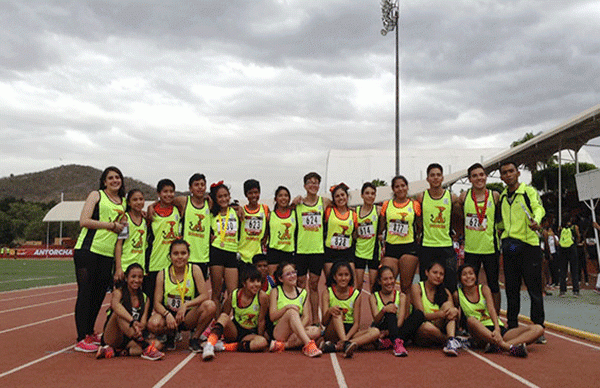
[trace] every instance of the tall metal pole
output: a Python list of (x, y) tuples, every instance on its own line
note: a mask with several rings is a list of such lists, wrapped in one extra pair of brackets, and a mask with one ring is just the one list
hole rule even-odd
[(395, 104), (395, 175), (399, 175), (400, 171), (400, 93), (399, 80), (400, 76), (399, 61), (399, 29), (398, 25), (399, 17), (399, 4), (398, 0), (381, 0), (382, 20), (384, 28), (381, 30), (381, 34), (385, 36), (389, 32), (395, 29), (396, 35), (395, 60), (396, 58), (395, 71), (395, 85), (396, 89)]

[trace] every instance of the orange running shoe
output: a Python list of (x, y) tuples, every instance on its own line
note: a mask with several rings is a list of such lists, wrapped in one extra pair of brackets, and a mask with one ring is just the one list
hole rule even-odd
[(272, 340), (270, 344), (269, 351), (272, 352), (280, 353), (284, 351), (285, 350), (285, 346), (283, 342), (274, 340)]
[(309, 343), (304, 346), (302, 350), (303, 354), (309, 357), (318, 357), (322, 355), (322, 351), (318, 348), (314, 340), (311, 340)]

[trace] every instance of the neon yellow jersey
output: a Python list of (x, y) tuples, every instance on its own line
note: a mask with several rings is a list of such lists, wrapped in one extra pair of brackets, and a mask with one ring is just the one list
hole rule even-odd
[(197, 208), (192, 202), (192, 197), (188, 196), (185, 207), (183, 216), (181, 221), (183, 237), (185, 241), (189, 243), (190, 255), (189, 262), (194, 263), (209, 263), (210, 232), (210, 226), (211, 218), (209, 205), (207, 200), (204, 200), (204, 204), (201, 208)]
[(561, 230), (559, 242), (559, 246), (563, 248), (567, 248), (571, 247), (574, 243), (573, 233), (571, 227), (565, 227)]
[(325, 242), (325, 246), (332, 249), (343, 250), (351, 248), (353, 241), (352, 236), (357, 220), (356, 213), (352, 210), (349, 209), (343, 217), (335, 207), (326, 209), (325, 215), (327, 226), (327, 233)]
[(267, 223), (269, 219), (269, 208), (265, 205), (261, 204), (254, 212), (250, 211), (245, 205), (243, 209), (244, 213), (244, 218), (241, 222), (240, 239), (239, 237), (238, 252), (240, 253), (242, 262), (251, 263), (254, 256), (262, 253), (262, 246), (261, 242), (265, 234)]
[(146, 220), (142, 217), (139, 225), (134, 222), (128, 212), (126, 214), (129, 234), (127, 238), (123, 241), (121, 259), (121, 266), (124, 273), (129, 265), (136, 263), (144, 267), (145, 265), (145, 253), (147, 245), (147, 227)]
[[(374, 293), (376, 299), (378, 310), (379, 311), (381, 311), (385, 306), (382, 300), (381, 296), (380, 291), (378, 291)], [(393, 302), (398, 308), (400, 305), (400, 292), (394, 289), (393, 293), (394, 295), (392, 300), (395, 302)]]
[(346, 299), (341, 299), (336, 296), (335, 292), (334, 287), (328, 287), (329, 297), (329, 307), (338, 306), (342, 309), (342, 319), (345, 324), (354, 324), (354, 308), (356, 301), (360, 294), (360, 291), (350, 286), (350, 296)]
[(378, 216), (376, 207), (374, 206), (369, 214), (364, 217), (360, 218), (361, 206), (359, 206), (356, 211), (357, 221), (357, 236), (355, 250), (355, 256), (363, 259), (372, 260), (373, 258), (375, 247), (378, 242), (377, 238), (378, 224)]
[(164, 208), (159, 210), (159, 204), (155, 204), (155, 213), (149, 229), (149, 234), (148, 247), (151, 251), (149, 260), (148, 271), (151, 272), (163, 270), (170, 265), (169, 255), (170, 245), (172, 241), (180, 237), (179, 224), (180, 217), (178, 209), (171, 205), (166, 212)]
[[(478, 285), (478, 295), (479, 295), (477, 303), (473, 303), (468, 300), (462, 289), (463, 288), (458, 288), (459, 301), (461, 309), (465, 317), (474, 317), (481, 323), (485, 326), (493, 326), (494, 324), (490, 316), (489, 310), (487, 309), (486, 300), (483, 295), (482, 290), (482, 285)], [(498, 320), (500, 326), (504, 326), (503, 321)]]
[[(74, 249), (88, 250), (94, 253), (105, 256), (113, 257), (118, 235), (114, 232), (106, 229), (89, 229), (83, 226)], [(99, 190), (100, 199), (94, 208), (92, 215), (92, 220), (109, 223), (114, 222), (118, 222), (125, 213), (125, 198), (121, 198), (121, 203), (116, 203), (112, 202), (104, 190)]]
[(464, 209), (465, 225), (464, 229), (465, 237), (465, 252), (476, 254), (492, 254), (496, 252), (495, 229), (495, 214), (496, 208), (491, 190), (486, 190), (487, 194), (487, 201), (482, 201), (477, 203), (480, 212), (483, 217), (478, 216), (477, 209), (472, 195), (472, 191), (470, 188), (465, 196)]
[[(295, 305), (299, 307), (299, 315), (302, 316), (303, 312), (304, 305), (307, 297), (307, 293), (306, 289), (301, 289), (296, 287), (297, 296), (294, 298), (288, 298), (284, 292), (282, 286), (280, 285), (276, 287), (278, 292), (277, 299), (277, 309), (279, 310), (283, 309), (286, 305)], [(275, 326), (278, 322), (278, 321), (272, 322)]]
[(382, 215), (385, 215), (386, 223), (386, 242), (395, 245), (411, 243), (415, 241), (415, 233), (414, 226), (415, 218), (421, 215), (421, 208), (419, 203), (410, 199), (408, 199), (404, 204), (396, 204), (394, 200), (389, 200), (384, 203), (382, 209)]
[(428, 299), (424, 284), (424, 281), (420, 281), (419, 284), (421, 288), (421, 293), (422, 293), (421, 297), (424, 310), (423, 312), (426, 314), (434, 313), (440, 310), (440, 306), (432, 302)]
[(296, 206), (296, 210), (298, 230), (297, 237), (297, 254), (319, 254), (324, 253), (323, 234), (323, 201), (321, 197), (319, 197), (317, 203), (312, 206), (308, 206), (302, 203)]
[(238, 240), (239, 222), (238, 217), (234, 209), (228, 206), (227, 213), (224, 217), (220, 213), (215, 216), (211, 214), (211, 226), (213, 235), (217, 237), (212, 241), (212, 246), (219, 249), (231, 252), (238, 252)]
[[(193, 270), (192, 268), (193, 264), (189, 263), (186, 268), (183, 281), (180, 283), (173, 282), (171, 276), (173, 273), (172, 266), (169, 266), (163, 270), (164, 276), (163, 306), (171, 311), (176, 312), (179, 307), (186, 301), (192, 300), (195, 296), (195, 283), (193, 277)], [(189, 311), (192, 308), (188, 308)]]
[(255, 295), (251, 303), (246, 307), (241, 307), (239, 304), (240, 300), (238, 299), (239, 289), (235, 289), (232, 293), (232, 303), (233, 315), (234, 319), (238, 324), (244, 328), (249, 329), (256, 329), (258, 326), (258, 321), (260, 310), (259, 292)]
[(450, 233), (450, 227), (452, 208), (452, 198), (451, 194), (448, 190), (444, 190), (442, 197), (438, 199), (431, 198), (428, 190), (424, 190), (422, 207), (423, 215), (423, 247), (453, 247), (453, 242)]
[(296, 221), (296, 214), (294, 209), (288, 209), (286, 213), (280, 216), (276, 210), (272, 212), (269, 218), (269, 248), (275, 249), (286, 252), (293, 252), (295, 248), (295, 235), (297, 222)]

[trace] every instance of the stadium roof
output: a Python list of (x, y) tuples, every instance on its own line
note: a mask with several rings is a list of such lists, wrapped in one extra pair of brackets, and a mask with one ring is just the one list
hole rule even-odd
[(62, 201), (53, 207), (44, 217), (43, 222), (50, 222), (73, 221), (79, 221), (81, 214), (85, 201)]

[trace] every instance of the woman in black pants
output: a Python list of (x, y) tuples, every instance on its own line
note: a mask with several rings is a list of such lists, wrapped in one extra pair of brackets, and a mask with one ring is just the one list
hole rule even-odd
[(118, 235), (125, 228), (122, 222), (125, 211), (125, 191), (122, 172), (117, 167), (108, 167), (103, 172), (100, 178), (99, 190), (91, 192), (85, 202), (80, 219), (81, 231), (74, 252), (74, 260), (78, 289), (75, 311), (75, 318), (77, 330), (77, 343), (74, 350), (84, 352), (96, 352), (100, 343), (100, 336), (94, 333), (94, 325), (112, 276), (112, 270), (114, 262), (114, 253)]

